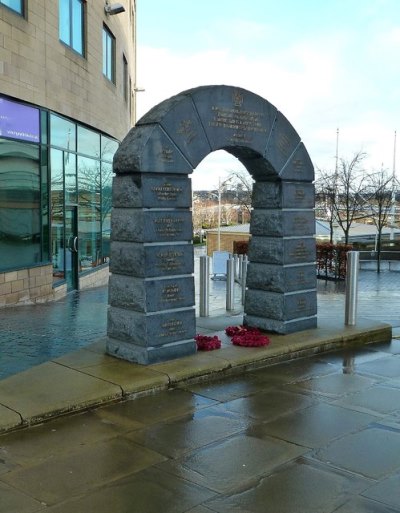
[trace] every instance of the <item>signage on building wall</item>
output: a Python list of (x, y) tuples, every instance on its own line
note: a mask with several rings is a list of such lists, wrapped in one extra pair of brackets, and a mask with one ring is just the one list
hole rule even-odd
[(40, 133), (39, 110), (38, 109), (0, 98), (0, 137), (5, 137), (32, 142), (40, 142)]

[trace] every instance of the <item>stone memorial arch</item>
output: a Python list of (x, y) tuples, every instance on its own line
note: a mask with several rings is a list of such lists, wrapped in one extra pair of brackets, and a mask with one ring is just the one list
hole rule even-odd
[(114, 159), (113, 206), (111, 229), (111, 251), (107, 351), (111, 355), (131, 361), (146, 364), (195, 353), (195, 303), (191, 205), (192, 201), (190, 173), (210, 152), (223, 149), (238, 158), (255, 180), (253, 194), (250, 230), (249, 263), (244, 311), (244, 324), (283, 334), (316, 327), (316, 298), (314, 194), (314, 170), (305, 146), (288, 120), (269, 102), (256, 94), (240, 88), (222, 85), (198, 87), (181, 93), (155, 106), (131, 130), (121, 144)]

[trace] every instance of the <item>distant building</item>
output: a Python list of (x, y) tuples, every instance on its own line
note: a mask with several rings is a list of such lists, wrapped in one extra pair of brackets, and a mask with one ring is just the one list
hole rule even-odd
[[(234, 253), (234, 246), (235, 242), (250, 240), (250, 224), (243, 224), (241, 225), (234, 225), (226, 227), (221, 227), (220, 232), (220, 250)], [(376, 237), (376, 226), (359, 223), (352, 223), (350, 230), (349, 242), (374, 242)], [(315, 220), (315, 237), (318, 242), (329, 242), (330, 238), (329, 222), (317, 219)], [(207, 253), (210, 257), (213, 252), (218, 250), (218, 228), (207, 230)], [(334, 236), (335, 242), (344, 242), (343, 232), (340, 227), (335, 227)], [(382, 236), (385, 240), (389, 239), (391, 232), (391, 228), (384, 227)], [(400, 239), (400, 230), (395, 228), (394, 233), (394, 239)]]
[(0, 0), (0, 306), (30, 301), (44, 301), (63, 295), (68, 290), (102, 284), (108, 277), (111, 198), (112, 159), (119, 143), (135, 122), (135, 93), (136, 13), (135, 0), (122, 1), (125, 12), (109, 14), (105, 11), (109, 1), (81, 0)]

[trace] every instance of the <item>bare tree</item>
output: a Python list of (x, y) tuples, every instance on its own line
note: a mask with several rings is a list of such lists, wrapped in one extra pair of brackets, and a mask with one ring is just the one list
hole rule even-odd
[(349, 241), (349, 234), (351, 226), (355, 220), (365, 217), (364, 212), (364, 208), (367, 202), (366, 189), (366, 182), (367, 176), (362, 166), (366, 154), (362, 152), (358, 152), (349, 160), (341, 159), (339, 164), (333, 173), (325, 172), (320, 172), (319, 184), (317, 181), (317, 190), (326, 206), (327, 217), (330, 223), (331, 237), (332, 242), (333, 227), (336, 222), (343, 231), (346, 245)]
[(316, 211), (316, 215), (321, 217), (329, 222), (330, 238), (330, 243), (333, 244), (333, 238), (335, 218), (335, 212), (334, 205), (337, 199), (336, 188), (336, 175), (319, 169), (317, 169), (317, 178), (315, 183)]
[(377, 273), (381, 272), (380, 271), (382, 240), (382, 232), (384, 227), (388, 225), (388, 222), (391, 215), (391, 209), (393, 198), (393, 177), (389, 174), (387, 170), (382, 169), (381, 171), (369, 175), (368, 180), (368, 202), (371, 216), (377, 230), (376, 248), (377, 256)]
[(234, 199), (236, 204), (239, 205), (242, 210), (247, 213), (247, 217), (250, 218), (251, 208), (252, 192), (254, 181), (248, 172), (244, 168), (243, 170), (231, 171), (226, 182), (229, 182), (229, 191), (235, 191), (235, 197)]

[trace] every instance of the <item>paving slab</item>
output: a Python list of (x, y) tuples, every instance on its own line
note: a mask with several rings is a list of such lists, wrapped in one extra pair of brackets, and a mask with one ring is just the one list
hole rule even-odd
[[(119, 386), (104, 381), (63, 366), (53, 362), (48, 362), (0, 381), (0, 404), (16, 412), (21, 416), (23, 424), (32, 424), (40, 422), (48, 418), (122, 398), (122, 392)], [(7, 427), (1, 418), (0, 425), (0, 430), (5, 431)]]
[[(0, 404), (19, 415), (22, 421), (10, 414), (0, 417), (0, 432), (8, 431), (19, 425), (34, 424), (51, 417), (84, 409), (138, 394), (160, 390), (195, 380), (214, 379), (233, 372), (238, 373), (251, 369), (273, 364), (338, 348), (373, 342), (388, 342), (391, 338), (391, 326), (364, 319), (355, 327), (344, 326), (340, 328), (331, 320), (321, 320), (318, 328), (288, 335), (270, 335), (271, 341), (269, 346), (258, 348), (244, 348), (231, 345), (228, 338), (222, 332), (223, 344), (221, 350), (209, 352), (198, 352), (194, 355), (148, 366), (133, 364), (105, 355), (105, 337), (85, 348), (14, 375), (0, 381)], [(230, 324), (225, 316), (215, 319), (218, 326)]]

